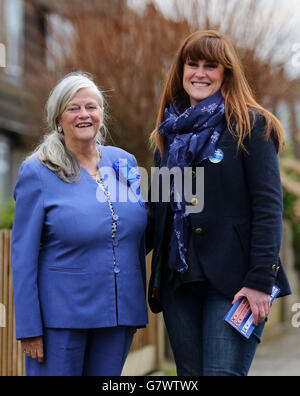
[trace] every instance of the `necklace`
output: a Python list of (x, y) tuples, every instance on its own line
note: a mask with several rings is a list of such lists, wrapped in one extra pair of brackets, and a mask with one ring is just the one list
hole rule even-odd
[[(98, 168), (97, 171), (97, 172), (92, 174), (91, 172), (90, 174), (94, 179), (98, 179), (100, 177), (100, 173)], [(97, 155), (98, 159), (97, 160), (97, 164), (99, 163), (101, 159), (101, 155), (98, 149), (96, 149), (97, 151)]]
[(99, 169), (96, 173), (92, 174), (90, 174), (94, 180), (97, 180), (101, 177)]

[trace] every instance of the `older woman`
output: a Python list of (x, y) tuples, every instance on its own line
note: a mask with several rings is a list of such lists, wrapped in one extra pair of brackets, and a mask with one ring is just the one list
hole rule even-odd
[[(280, 297), (289, 294), (290, 290), (279, 256), (282, 225), (282, 194), (277, 154), (284, 144), (283, 130), (278, 120), (254, 100), (242, 70), (240, 61), (229, 39), (216, 31), (199, 31), (188, 37), (180, 47), (171, 67), (162, 97), (156, 127), (151, 139), (155, 146), (155, 167), (193, 168), (193, 196), (190, 202), (185, 201), (185, 196), (178, 202), (178, 192), (172, 182), (170, 192), (171, 204), (160, 202), (151, 204), (152, 219), (148, 235), (153, 235), (154, 249), (149, 294), (150, 306), (154, 312), (163, 312), (179, 375), (247, 375), (262, 333), (270, 307), (270, 294), (275, 283), (281, 290)], [(257, 326), (249, 341), (225, 322), (224, 318), (232, 305), (244, 296), (248, 299)], [(204, 168), (204, 191), (196, 192), (197, 167)], [(200, 206), (204, 193), (204, 209)]]
[[(146, 226), (147, 214), (141, 198), (119, 200), (114, 189), (118, 190), (121, 184), (127, 193), (131, 187), (126, 175), (137, 165), (134, 157), (121, 149), (103, 145), (104, 115), (104, 106), (102, 93), (89, 76), (82, 73), (72, 73), (61, 80), (52, 92), (47, 103), (47, 121), (52, 131), (35, 151), (21, 166), (15, 192), (16, 206), (12, 237), (12, 258), (16, 327), (16, 334), (26, 355), (26, 375), (120, 375), (136, 329), (147, 324), (147, 311), (145, 299), (145, 274), (144, 231)], [(125, 167), (119, 166), (122, 158)]]

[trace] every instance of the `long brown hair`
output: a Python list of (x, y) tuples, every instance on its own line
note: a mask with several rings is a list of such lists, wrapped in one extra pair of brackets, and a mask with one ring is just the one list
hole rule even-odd
[[(156, 122), (156, 126), (150, 137), (151, 144), (158, 148), (162, 154), (164, 147), (164, 138), (158, 132), (158, 127), (163, 121), (165, 109), (171, 101), (174, 103), (177, 98), (184, 99), (189, 105), (189, 98), (183, 87), (183, 76), (184, 64), (190, 61), (206, 60), (219, 63), (224, 66), (224, 80), (221, 88), (221, 92), (225, 102), (225, 114), (229, 130), (237, 139), (239, 148), (245, 149), (243, 143), (245, 138), (250, 135), (257, 112), (265, 118), (266, 122), (265, 138), (269, 139), (271, 132), (276, 139), (279, 152), (284, 148), (284, 132), (281, 124), (275, 116), (257, 103), (254, 98), (250, 87), (245, 77), (241, 63), (236, 51), (230, 40), (227, 36), (212, 30), (206, 31), (199, 31), (192, 34), (185, 40), (179, 49), (174, 59), (169, 71), (162, 95), (160, 106)], [(251, 123), (249, 112), (253, 112), (253, 119)]]

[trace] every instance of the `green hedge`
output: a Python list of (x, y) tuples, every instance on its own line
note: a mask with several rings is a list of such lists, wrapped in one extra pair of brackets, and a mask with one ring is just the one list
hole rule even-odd
[(13, 201), (2, 204), (0, 204), (0, 229), (11, 229), (13, 224), (14, 212), (14, 201)]
[(283, 191), (284, 216), (284, 217), (290, 221), (292, 227), (293, 235), (293, 246), (295, 257), (295, 265), (297, 270), (300, 270), (300, 219), (298, 219), (295, 215), (295, 204), (299, 198), (296, 196), (287, 192), (288, 191), (284, 190)]

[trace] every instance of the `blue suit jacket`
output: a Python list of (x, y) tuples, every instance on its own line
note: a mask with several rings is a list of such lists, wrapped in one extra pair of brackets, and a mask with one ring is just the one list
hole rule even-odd
[[(110, 209), (102, 191), (84, 168), (82, 168), (79, 180), (71, 184), (65, 183), (38, 160), (34, 159), (22, 163), (15, 191), (16, 206), (12, 237), (12, 265), (17, 339), (42, 335), (43, 327), (62, 328), (86, 328), (109, 327), (117, 325), (143, 327), (147, 322), (147, 309), (146, 305), (144, 233), (147, 219), (147, 210), (136, 202), (113, 202), (114, 211), (119, 217), (116, 238), (118, 244), (115, 248), (117, 264), (121, 271), (115, 276), (113, 269), (112, 233), (111, 229), (112, 219)], [(100, 167), (110, 167), (115, 159), (126, 159), (129, 166), (137, 166), (135, 158), (124, 150), (102, 145)], [(114, 180), (118, 191), (119, 181)]]
[[(282, 194), (279, 167), (275, 142), (272, 137), (268, 140), (264, 139), (265, 120), (257, 115), (256, 122), (252, 130), (251, 137), (244, 142), (248, 153), (237, 150), (237, 144), (229, 130), (225, 130), (216, 146), (224, 152), (224, 159), (218, 163), (212, 163), (207, 159), (198, 165), (204, 168), (204, 210), (200, 213), (190, 214), (191, 229), (188, 258), (193, 265), (200, 265), (211, 284), (225, 296), (231, 299), (244, 286), (262, 291), (270, 294), (275, 283), (281, 288), (281, 297), (291, 292), (279, 255), (282, 232)], [(161, 311), (158, 293), (152, 293), (155, 286), (159, 291), (161, 270), (166, 263), (162, 263), (166, 247), (163, 243), (167, 210), (167, 202), (150, 203), (149, 226), (147, 232), (147, 250), (153, 246), (152, 270), (149, 289), (149, 303), (153, 312)], [(167, 148), (162, 157), (156, 151), (155, 158), (155, 166), (160, 167), (166, 166), (168, 155)]]

